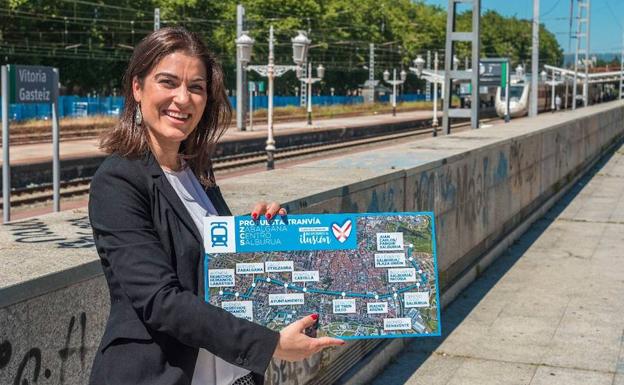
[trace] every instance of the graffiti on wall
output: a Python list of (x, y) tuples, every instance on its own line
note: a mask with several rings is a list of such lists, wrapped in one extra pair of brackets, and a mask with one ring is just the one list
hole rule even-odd
[(85, 312), (81, 312), (78, 316), (72, 316), (67, 326), (67, 331), (64, 337), (62, 347), (54, 355), (58, 362), (45, 363), (42, 359), (42, 349), (38, 347), (31, 347), (22, 357), (16, 356), (13, 350), (14, 343), (20, 342), (5, 340), (0, 343), (0, 372), (9, 370), (9, 364), (14, 360), (18, 360), (17, 370), (13, 373), (2, 373), (1, 377), (10, 381), (13, 385), (46, 384), (65, 384), (67, 380), (67, 369), (71, 362), (79, 364), (83, 372), (86, 367), (86, 351), (85, 338), (87, 323), (87, 317)]
[(18, 222), (6, 224), (9, 231), (13, 237), (14, 242), (28, 244), (48, 244), (53, 243), (59, 248), (63, 249), (90, 248), (94, 247), (94, 243), (89, 222), (87, 216), (68, 220), (67, 223), (74, 232), (71, 237), (66, 237), (59, 235), (52, 230), (48, 224), (39, 219), (35, 218)]
[(316, 376), (323, 365), (321, 364), (324, 360), (322, 358), (326, 351), (314, 355), (300, 362), (291, 362), (276, 360), (272, 360), (266, 373), (267, 385), (275, 385), (279, 384), (292, 385), (302, 385), (307, 383)]
[(339, 212), (343, 213), (374, 212), (390, 212), (403, 211), (405, 205), (404, 200), (404, 190), (405, 178), (398, 178), (371, 188), (353, 190), (351, 186), (345, 186), (341, 187), (340, 192), (336, 198), (324, 199), (317, 203), (310, 202), (306, 199), (300, 199), (295, 202), (285, 206), (286, 210), (290, 212), (305, 213), (332, 213)]

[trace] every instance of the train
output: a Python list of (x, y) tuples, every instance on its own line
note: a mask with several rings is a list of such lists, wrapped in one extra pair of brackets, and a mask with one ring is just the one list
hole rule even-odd
[[(559, 84), (554, 87), (554, 96), (552, 86), (544, 82), (540, 82), (538, 88), (538, 112), (554, 110), (555, 106), (552, 99), (558, 95), (561, 100), (561, 109), (571, 108), (574, 99), (572, 81), (568, 79), (568, 84), (563, 83)], [(513, 118), (528, 115), (530, 92), (530, 83), (526, 81), (518, 81), (510, 85), (509, 90), (509, 115)], [(604, 81), (589, 82), (588, 95), (588, 104), (594, 104), (613, 100), (619, 97), (619, 93), (617, 89), (619, 86), (619, 80), (605, 78)], [(505, 95), (501, 87), (496, 87), (495, 96), (495, 105), (496, 113), (500, 118), (505, 117), (506, 110)], [(577, 84), (577, 90), (576, 101), (577, 107), (583, 105), (583, 84), (579, 81)]]

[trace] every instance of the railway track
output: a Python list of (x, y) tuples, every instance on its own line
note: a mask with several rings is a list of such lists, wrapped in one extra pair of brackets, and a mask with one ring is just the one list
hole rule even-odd
[[(325, 143), (317, 143), (300, 146), (285, 147), (277, 150), (274, 156), (276, 162), (301, 158), (307, 158), (323, 156), (350, 149), (370, 147), (381, 143), (398, 142), (420, 137), (427, 137), (432, 134), (432, 128), (423, 128), (403, 132), (341, 142)], [(231, 156), (215, 158), (213, 167), (216, 173), (225, 175), (229, 172), (261, 165), (266, 162), (266, 152), (262, 151)], [(53, 197), (52, 183), (21, 188), (12, 190), (11, 195), (11, 207), (27, 206), (52, 201)], [(88, 194), (91, 177), (68, 181), (62, 181), (60, 194), (61, 198), (71, 198)], [(460, 123), (453, 125), (454, 129), (467, 127), (470, 123)], [(494, 119), (481, 121), (485, 123)], [(0, 208), (4, 203), (0, 202)]]
[[(60, 140), (65, 141), (97, 138), (103, 133), (111, 127), (115, 123), (95, 123), (84, 126), (73, 124), (67, 126), (61, 125), (60, 136)], [(21, 133), (19, 128), (12, 128), (11, 131), (10, 141), (11, 145), (21, 145), (42, 143), (46, 143), (52, 141), (52, 134), (51, 127), (40, 127), (27, 129)], [(274, 123), (281, 123), (305, 120), (307, 115), (286, 116), (274, 116)], [(361, 111), (347, 112), (334, 114), (331, 118), (339, 118), (363, 116)], [(266, 117), (253, 117), (254, 124), (259, 125), (266, 124)], [(398, 112), (409, 112), (418, 111), (421, 109), (415, 108), (402, 108)], [(391, 108), (382, 108), (376, 113), (383, 114), (392, 112)], [(329, 118), (320, 116), (316, 119), (327, 119)], [(0, 146), (3, 140), (0, 137)]]

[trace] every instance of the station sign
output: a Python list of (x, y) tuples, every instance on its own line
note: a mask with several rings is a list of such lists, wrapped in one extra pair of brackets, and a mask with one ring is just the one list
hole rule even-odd
[(248, 88), (249, 92), (265, 92), (265, 85), (264, 81), (249, 81), (248, 84)]
[(58, 98), (58, 74), (53, 67), (21, 65), (8, 65), (9, 87), (9, 103), (20, 104), (47, 103), (55, 103)]
[(481, 62), (480, 65), (480, 84), (483, 85), (497, 86), (500, 85), (503, 71), (503, 63), (497, 62), (499, 63), (485, 63)]
[(53, 207), (55, 212), (60, 211), (60, 152), (59, 148), (60, 136), (58, 117), (58, 110), (59, 78), (58, 69), (51, 67), (23, 65), (4, 65), (0, 66), (1, 88), (2, 130), (3, 153), (2, 158), (2, 171), (3, 221), (6, 225), (10, 220), (11, 198), (10, 178), (11, 180), (9, 133), (9, 110), (10, 104), (51, 104), (52, 117), (52, 162)]
[(508, 70), (508, 59), (504, 58), (499, 59), (499, 58), (494, 59), (490, 58), (485, 58), (480, 60), (479, 71), (479, 82), (481, 86), (499, 86), (503, 88), (505, 87)]
[(472, 93), (472, 84), (467, 82), (463, 83), (460, 83), (459, 88), (459, 95), (463, 97), (468, 96), (470, 96)]

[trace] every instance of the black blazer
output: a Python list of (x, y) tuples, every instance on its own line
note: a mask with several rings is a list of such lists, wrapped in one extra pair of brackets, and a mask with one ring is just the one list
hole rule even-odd
[[(102, 340), (95, 357), (90, 379), (90, 385), (131, 385), (144, 384), (154, 385), (191, 384), (199, 347), (204, 348), (228, 362), (250, 370), (258, 383), (262, 383), (264, 374), (279, 339), (279, 334), (264, 327), (236, 317), (220, 308), (204, 302), (203, 273), (202, 263), (204, 252), (202, 238), (190, 215), (167, 179), (153, 155), (149, 154), (142, 158), (133, 160), (116, 155), (109, 156), (100, 167), (93, 178), (90, 189), (89, 214), (97, 250), (110, 291), (110, 314)], [(218, 187), (205, 190), (220, 215), (231, 215)]]

